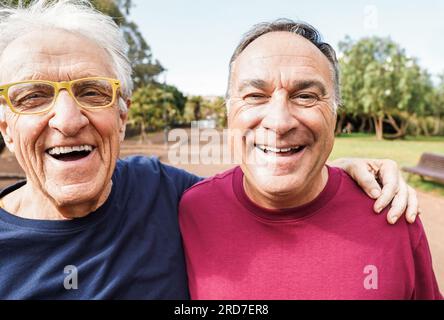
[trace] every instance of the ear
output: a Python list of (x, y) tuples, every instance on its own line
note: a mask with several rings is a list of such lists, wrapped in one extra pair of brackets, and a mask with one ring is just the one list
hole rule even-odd
[(127, 111), (123, 113), (124, 112), (120, 112), (120, 124), (119, 131), (120, 139), (121, 143), (124, 139), (125, 137), (126, 128), (126, 124), (128, 119), (128, 112), (131, 105), (131, 99), (127, 99), (125, 102), (127, 107)]
[(7, 124), (7, 123), (4, 119), (0, 119), (0, 132), (2, 136), (6, 146), (9, 150), (10, 152), (14, 153), (14, 145), (12, 136), (10, 133), (10, 128)]

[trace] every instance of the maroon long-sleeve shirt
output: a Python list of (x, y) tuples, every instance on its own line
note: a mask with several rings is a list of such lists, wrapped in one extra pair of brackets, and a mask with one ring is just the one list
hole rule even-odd
[(324, 190), (312, 202), (296, 208), (280, 210), (270, 210), (258, 206), (249, 199), (243, 188), (243, 173), (238, 167), (201, 182), (189, 189), (182, 198), (179, 216), (186, 256), (190, 292), (192, 299), (442, 299), (432, 267), (432, 261), (425, 233), (419, 220), (411, 226), (403, 220), (394, 225), (386, 223), (386, 211), (379, 215), (373, 213), (373, 203), (345, 172), (336, 168), (328, 168), (329, 178)]

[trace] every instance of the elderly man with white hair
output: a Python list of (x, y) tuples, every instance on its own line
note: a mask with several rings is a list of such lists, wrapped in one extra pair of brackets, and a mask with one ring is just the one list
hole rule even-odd
[[(108, 299), (112, 298), (169, 299), (188, 299), (187, 279), (177, 216), (178, 203), (184, 191), (202, 178), (163, 164), (155, 158), (135, 157), (118, 160), (120, 144), (124, 137), (132, 86), (130, 64), (126, 56), (127, 45), (117, 25), (108, 17), (94, 10), (87, 1), (33, 1), (29, 7), (0, 7), (0, 130), (8, 149), (13, 152), (26, 175), (26, 180), (0, 191), (0, 299)], [(392, 161), (348, 160), (341, 164), (370, 193), (373, 188), (379, 193), (378, 206), (385, 206), (395, 196), (394, 214), (399, 217), (407, 206), (408, 220), (413, 220), (417, 211), (416, 197), (409, 190)], [(368, 168), (373, 163), (384, 185), (381, 193), (375, 178)]]

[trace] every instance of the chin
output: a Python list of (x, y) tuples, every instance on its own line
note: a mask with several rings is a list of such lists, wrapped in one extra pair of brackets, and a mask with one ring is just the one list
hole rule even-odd
[(57, 205), (63, 207), (77, 205), (86, 204), (97, 201), (103, 191), (103, 187), (99, 187), (94, 181), (88, 181), (90, 182), (77, 183), (54, 185), (49, 184), (46, 189), (51, 198), (53, 198)]
[(304, 187), (304, 181), (306, 181), (306, 178), (299, 175), (277, 175), (271, 174), (265, 175), (261, 173), (252, 177), (252, 178), (257, 189), (264, 191), (269, 194), (276, 194), (274, 195), (293, 193), (297, 192)]

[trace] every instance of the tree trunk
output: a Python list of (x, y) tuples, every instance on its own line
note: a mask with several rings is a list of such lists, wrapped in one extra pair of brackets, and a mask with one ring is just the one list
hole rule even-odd
[(146, 135), (145, 131), (146, 127), (144, 121), (142, 121), (141, 124), (141, 128), (140, 132), (139, 143), (143, 143), (146, 139)]
[(441, 130), (441, 116), (439, 115), (437, 115), (435, 120), (435, 124), (434, 128), (433, 133), (434, 136), (439, 135), (439, 134)]
[(393, 139), (404, 138), (406, 134), (406, 130), (408, 125), (408, 121), (406, 120), (401, 119), (401, 123), (402, 124), (398, 125), (393, 117), (389, 114), (390, 115), (387, 115), (388, 120), (385, 121), (390, 124), (395, 130), (396, 132), (395, 134), (389, 135), (384, 136), (385, 139)]
[(407, 129), (409, 125), (409, 120), (407, 119), (403, 119), (405, 120), (401, 120), (401, 124), (400, 129), (402, 135), (401, 138), (404, 139), (407, 134)]
[(368, 128), (368, 133), (371, 133), (375, 131), (374, 124), (373, 120), (372, 122), (370, 117), (368, 120), (369, 130)]
[(421, 122), (422, 127), (424, 135), (426, 136), (430, 136), (430, 135), (427, 124), (427, 119), (425, 118), (423, 118)]
[(377, 116), (372, 116), (375, 129), (376, 136), (377, 140), (382, 140), (383, 138), (383, 124), (384, 116), (379, 115)]
[(345, 112), (341, 112), (338, 116), (339, 116), (339, 118), (336, 125), (335, 135), (339, 135), (342, 132), (343, 122), (345, 118), (346, 114)]
[(194, 117), (195, 121), (199, 121), (201, 118), (201, 106), (200, 102), (196, 102), (196, 103), (194, 107)]
[(416, 120), (414, 124), (415, 126), (415, 135), (418, 136), (421, 134), (420, 119), (417, 117), (415, 117), (415, 121)]
[(366, 131), (365, 130), (367, 122), (367, 117), (362, 116), (364, 117), (360, 118), (362, 119), (362, 121), (359, 128), (358, 132), (362, 133)]

